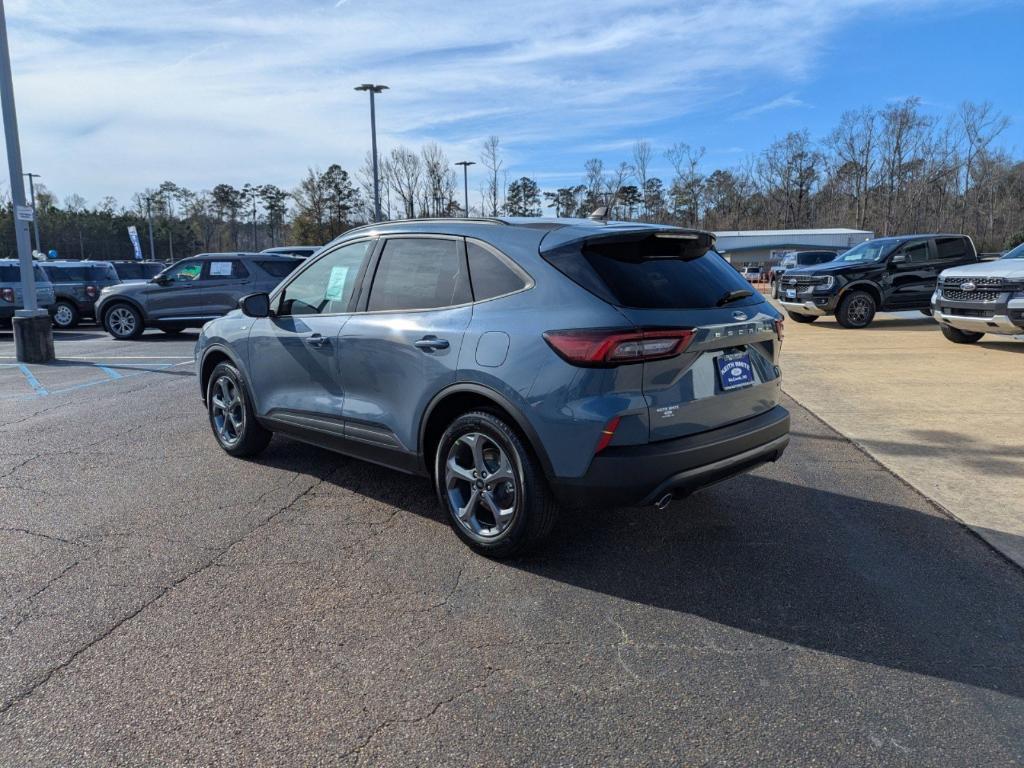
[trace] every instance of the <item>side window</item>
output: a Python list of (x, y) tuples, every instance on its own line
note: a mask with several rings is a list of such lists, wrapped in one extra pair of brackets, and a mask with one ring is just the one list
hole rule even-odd
[(472, 300), (459, 244), (456, 240), (433, 238), (394, 238), (387, 241), (380, 259), (372, 285), (367, 310), (376, 311), (439, 308), (467, 303)]
[(960, 259), (966, 257), (968, 253), (968, 247), (965, 239), (958, 237), (936, 238), (937, 255), (937, 259), (941, 261)]
[(906, 254), (906, 263), (915, 264), (927, 263), (930, 260), (929, 255), (928, 241), (920, 241), (905, 245), (902, 249), (902, 253)]
[(279, 296), (277, 315), (331, 314), (347, 312), (361, 266), (374, 242), (368, 240), (341, 247), (319, 258), (287, 284)]
[(287, 276), (298, 266), (299, 262), (295, 261), (275, 261), (261, 261), (257, 262), (261, 268), (268, 274), (273, 277), (282, 278)]
[(494, 254), (478, 244), (467, 242), (467, 253), (474, 300), (479, 301), (507, 294), (520, 290), (526, 286), (525, 281), (510, 267)]
[(203, 263), (199, 261), (183, 261), (172, 267), (166, 273), (166, 277), (175, 282), (182, 283), (188, 283), (199, 279), (203, 270)]
[(232, 259), (233, 260), (212, 260), (207, 262), (207, 272), (203, 279), (215, 280), (226, 279), (241, 279), (248, 277), (249, 273), (247, 269), (241, 261)]

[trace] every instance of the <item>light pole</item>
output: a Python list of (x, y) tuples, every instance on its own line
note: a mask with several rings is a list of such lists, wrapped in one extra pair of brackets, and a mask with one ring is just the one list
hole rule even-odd
[(148, 230), (150, 249), (150, 256), (151, 260), (156, 260), (154, 241), (151, 205), (152, 199), (151, 195), (144, 198), (146, 205), (146, 211), (148, 226)]
[(0, 0), (0, 107), (2, 111), (14, 215), (14, 223), (19, 260), (24, 309), (17, 310), (12, 321), (15, 341), (16, 359), (21, 362), (41, 363), (54, 360), (52, 328), (48, 312), (38, 306), (28, 221), (36, 212), (25, 204), (23, 177), (6, 23), (3, 0)]
[(454, 164), (463, 166), (464, 174), (464, 191), (465, 213), (465, 217), (469, 217), (468, 190), (468, 166), (476, 164), (475, 161), (459, 161)]
[(375, 104), (374, 95), (386, 90), (389, 86), (365, 83), (353, 89), (357, 91), (368, 91), (370, 96), (371, 137), (372, 147), (372, 159), (374, 194), (374, 221), (378, 223), (381, 219), (381, 212), (379, 186), (378, 161), (375, 122)]
[(40, 178), (40, 174), (30, 173), (22, 174), (29, 179), (30, 189), (31, 206), (33, 209), (33, 223), (35, 238), (36, 250), (42, 252), (38, 220), (38, 213), (36, 210), (36, 200), (34, 190), (34, 178)]

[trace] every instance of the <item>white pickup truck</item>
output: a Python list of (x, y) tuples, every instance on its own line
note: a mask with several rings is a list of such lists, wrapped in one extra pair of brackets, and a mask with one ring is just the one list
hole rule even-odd
[(931, 299), (932, 315), (939, 323), (946, 338), (955, 343), (974, 343), (987, 333), (1006, 335), (1024, 334), (1024, 242), (996, 260), (976, 263), (945, 270), (940, 274), (937, 287)]

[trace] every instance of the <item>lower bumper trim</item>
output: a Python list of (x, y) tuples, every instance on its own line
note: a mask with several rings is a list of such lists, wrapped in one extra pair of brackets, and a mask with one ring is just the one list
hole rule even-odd
[(780, 303), (787, 311), (799, 314), (821, 316), (829, 313), (826, 308), (816, 304), (812, 301), (797, 302), (787, 301), (780, 301)]

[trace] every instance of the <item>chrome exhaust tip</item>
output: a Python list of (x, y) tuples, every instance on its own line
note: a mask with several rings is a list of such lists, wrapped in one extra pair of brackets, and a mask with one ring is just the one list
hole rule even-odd
[(660, 511), (663, 510), (670, 504), (673, 499), (673, 493), (666, 493), (654, 503), (654, 508)]

